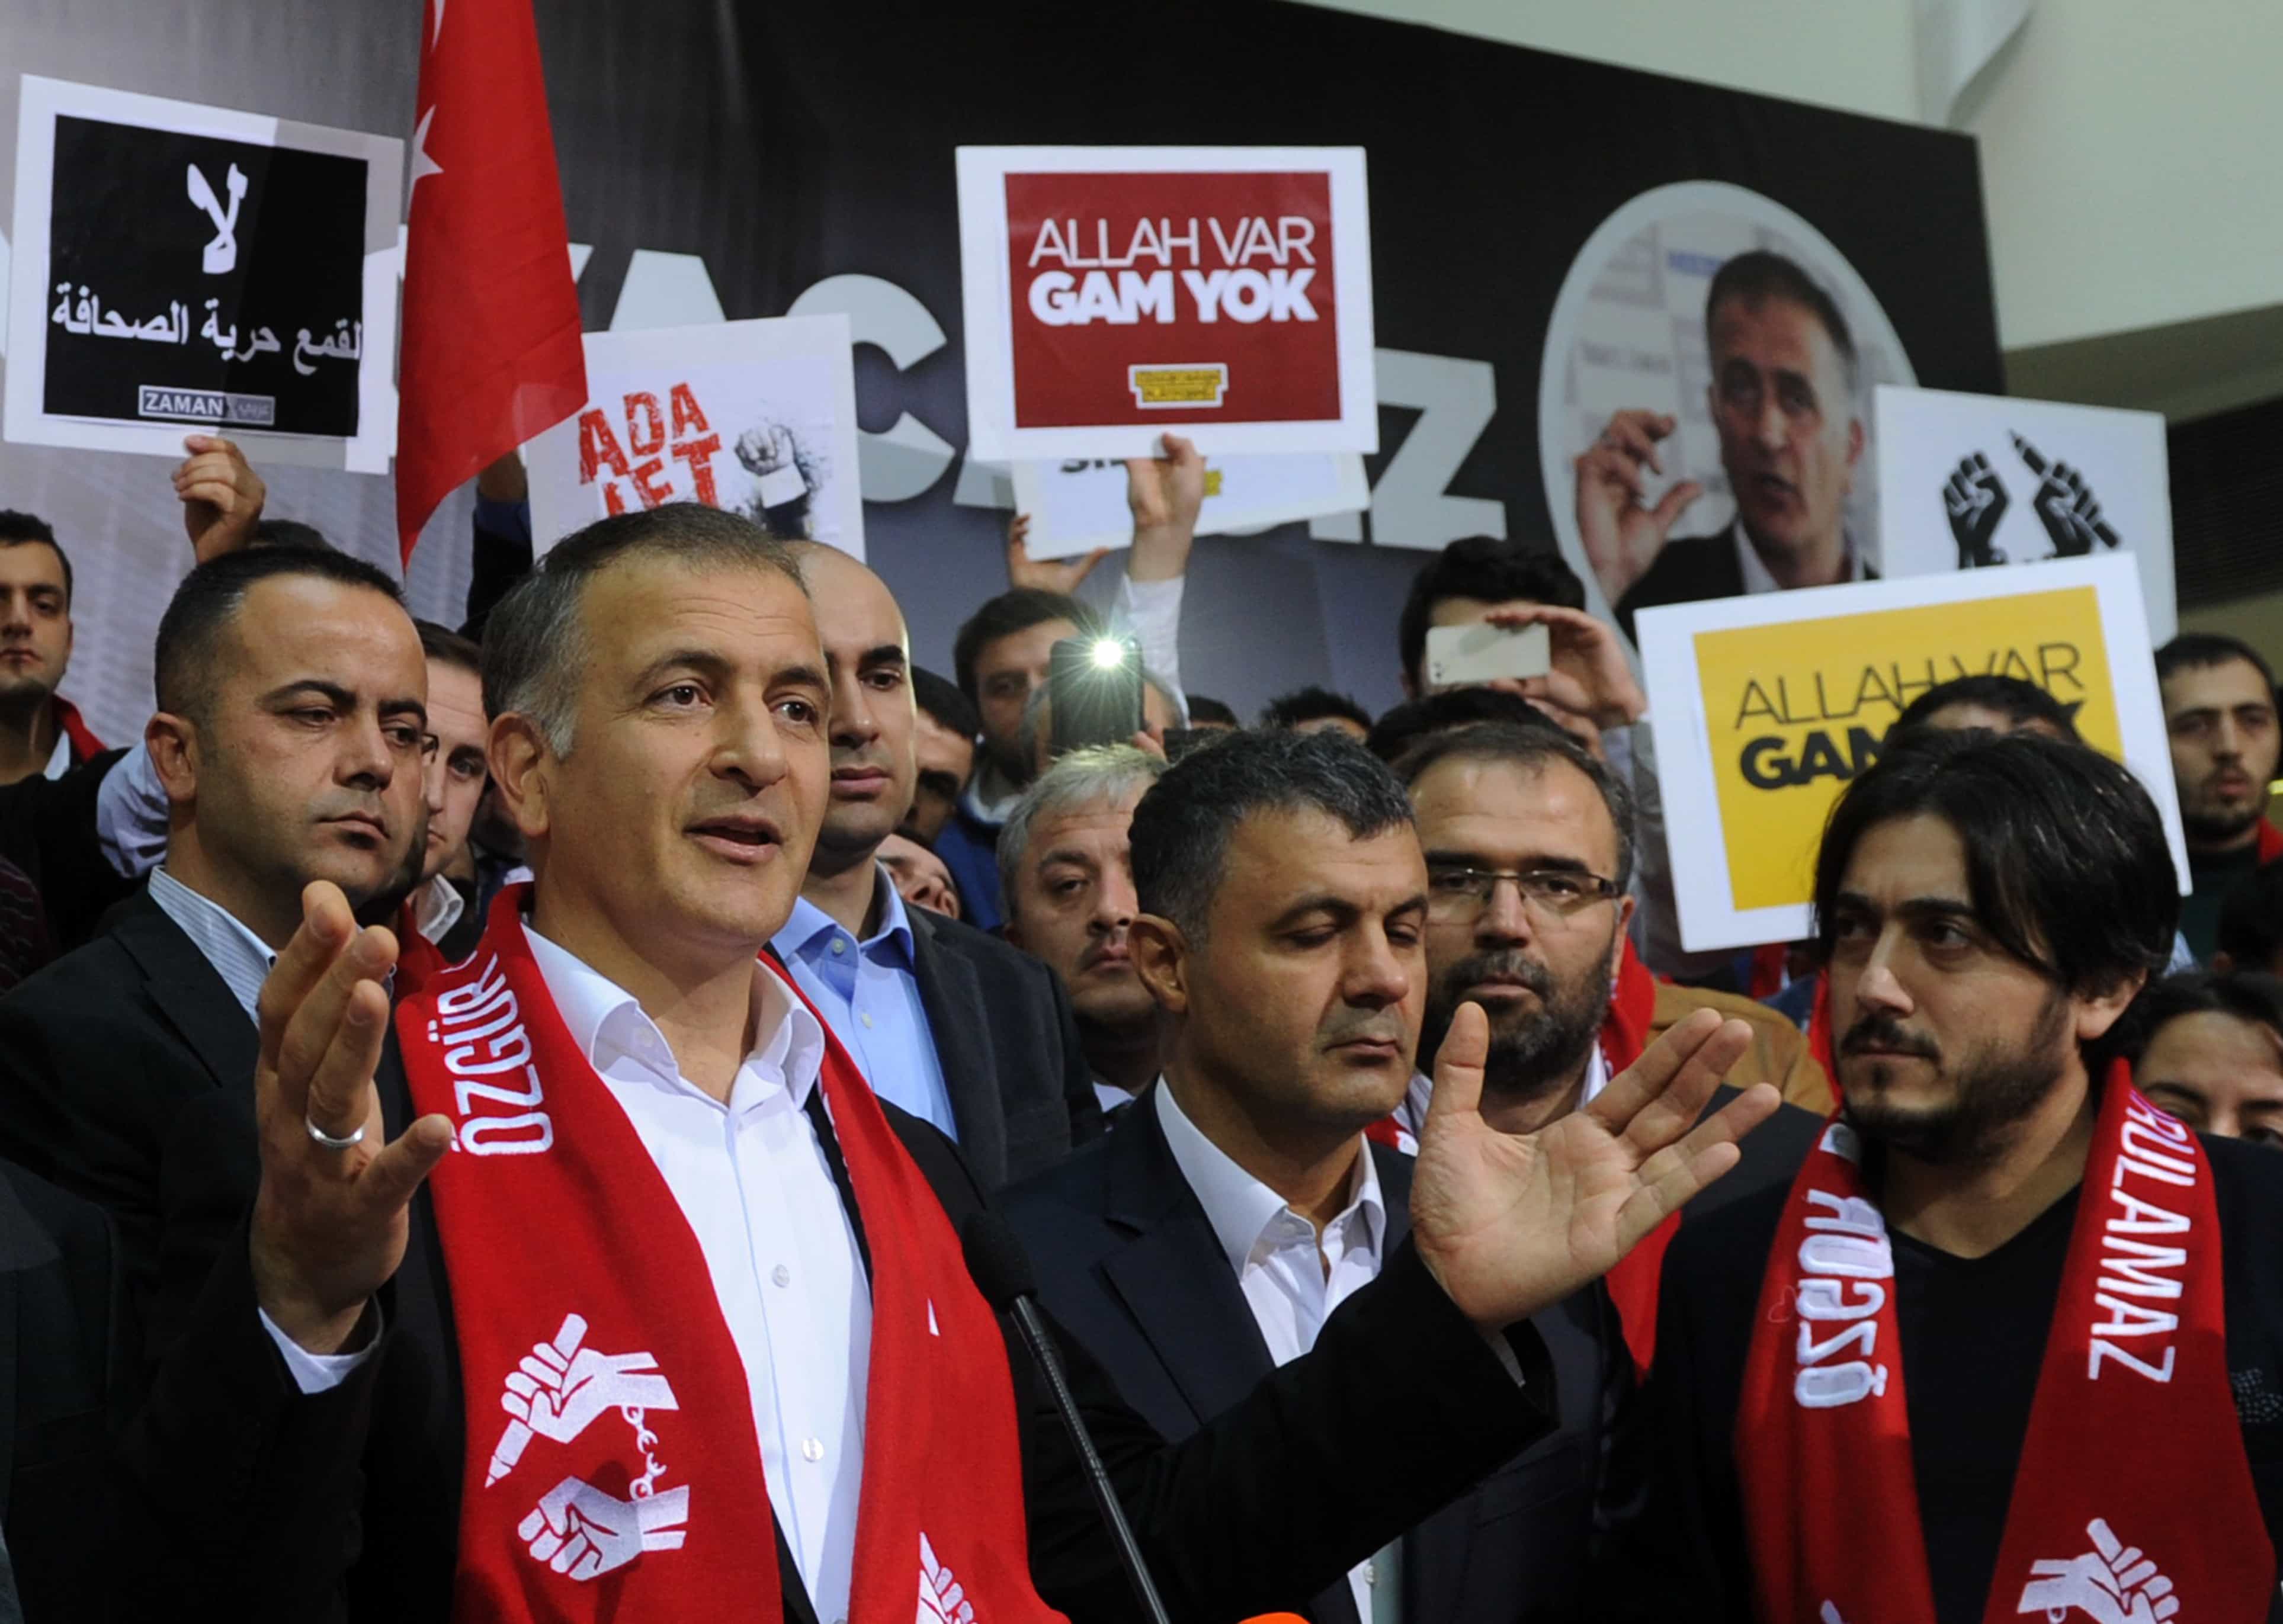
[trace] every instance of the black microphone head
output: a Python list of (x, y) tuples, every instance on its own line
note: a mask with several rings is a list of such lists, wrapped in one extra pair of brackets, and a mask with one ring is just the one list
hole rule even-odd
[(987, 1302), (996, 1314), (1009, 1312), (1018, 1299), (1036, 1294), (1036, 1281), (1024, 1247), (1010, 1224), (997, 1213), (986, 1208), (976, 1211), (963, 1226), (962, 1241), (966, 1263), (971, 1276)]

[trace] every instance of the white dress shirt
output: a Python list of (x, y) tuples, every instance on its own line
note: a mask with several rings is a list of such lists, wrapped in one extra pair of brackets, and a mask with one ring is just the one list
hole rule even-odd
[[(756, 965), (756, 1045), (736, 1075), (727, 1106), (687, 1080), (660, 1031), (634, 998), (567, 951), (526, 927), (535, 961), (575, 1045), (588, 1057), (657, 1166), (699, 1245), (727, 1326), (743, 1363), (773, 1511), (821, 1620), (842, 1624), (847, 1615), (860, 1494), (872, 1308), (856, 1238), (805, 1107), (825, 1053), (823, 1029), (770, 969)], [(369, 1352), (316, 1361), (269, 1327), (306, 1392), (331, 1385)], [(306, 1372), (314, 1362), (328, 1379), (313, 1386)], [(488, 1399), (471, 1390), (466, 1401), (471, 1414)]]
[(161, 866), (152, 870), (147, 885), (150, 898), (185, 935), (224, 982), (251, 1022), (259, 1022), (258, 1002), (261, 988), (275, 960), (275, 952), (249, 929), (219, 904), (180, 883)]
[[(1228, 1156), (1188, 1118), (1162, 1080), (1155, 1092), (1158, 1120), (1177, 1165), (1199, 1201), (1238, 1281), (1274, 1362), (1281, 1367), (1311, 1350), (1326, 1319), (1348, 1297), (1376, 1278), (1383, 1263), (1387, 1224), (1381, 1187), (1367, 1145), (1360, 1147), (1344, 1208), (1319, 1234), (1312, 1222)], [(1349, 1572), (1358, 1617), (1366, 1624), (1394, 1619), (1394, 1601), (1399, 1595), (1399, 1541)]]
[(465, 897), (440, 873), (415, 890), (410, 898), (416, 929), (431, 944), (440, 944), (462, 917), (467, 905)]

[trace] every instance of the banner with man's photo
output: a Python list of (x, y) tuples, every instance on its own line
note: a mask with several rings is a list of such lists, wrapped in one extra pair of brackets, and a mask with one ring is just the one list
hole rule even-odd
[[(1002, 580), (1008, 483), (977, 458), (955, 152), (962, 147), (1360, 149), (1368, 201), (1373, 433), (1363, 508), (1198, 543), (1183, 610), (1183, 682), (1251, 713), (1277, 692), (1319, 681), (1381, 709), (1400, 696), (1395, 620), (1422, 552), (1472, 533), (1562, 548), (1600, 608), (1886, 572), (1872, 392), (1881, 382), (1988, 393), (2003, 388), (1975, 154), (1970, 139), (1281, 0), (1170, 0), (1149, 12), (986, 1), (967, 8), (721, 8), (705, 0), (656, 0), (639, 7), (540, 7), (538, 20), (585, 323), (589, 331), (838, 312), (852, 333), (865, 554), (900, 597), (920, 662), (947, 670), (957, 625)], [(310, 7), (291, 35), (263, 28), (225, 0), (182, 0), (191, 53), (150, 28), (138, 0), (74, 0), (71, 30), (16, 12), (0, 18), (0, 59), (35, 74), (71, 72), (76, 37), (118, 41), (106, 69), (120, 86), (406, 137), (421, 7)], [(85, 557), (75, 695), (121, 737), (141, 726), (150, 634), (172, 582), (147, 559), (179, 521), (151, 463), (0, 446), (4, 500), (50, 515)], [(1290, 337), (1325, 273), (1295, 292), (1306, 210), (1270, 201), (1222, 211), (1231, 260), (1200, 221), (1199, 264), (1175, 250), (1176, 315), (1196, 305), (1180, 273), (1190, 270)], [(1110, 260), (1134, 253), (1133, 223), (1073, 214), (1057, 194), (1040, 203), (1086, 236), (1046, 245), (1034, 275), (1068, 275), (1038, 291), (1049, 314), (1126, 299)], [(385, 482), (331, 474), (276, 484), (275, 505), (393, 568), (392, 506)], [(408, 592), (419, 612), (456, 621), (469, 556), (465, 500), (442, 509), (410, 563)], [(1137, 323), (1044, 324), (1056, 338), (1134, 334), (1160, 307), (1148, 285)], [(277, 322), (253, 309), (289, 350), (300, 326), (320, 343), (342, 311)], [(183, 300), (197, 346), (206, 294), (125, 311), (138, 324)], [(1154, 351), (1122, 365), (1230, 361), (1228, 355)], [(1285, 323), (1275, 323), (1269, 272), (1282, 268)], [(1116, 590), (1114, 563), (1087, 579), (1088, 595)], [(227, 213), (227, 166), (202, 165)]]

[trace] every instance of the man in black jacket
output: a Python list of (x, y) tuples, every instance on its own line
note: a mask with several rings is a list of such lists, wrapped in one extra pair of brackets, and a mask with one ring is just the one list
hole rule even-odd
[[(1312, 1346), (1327, 1316), (1375, 1277), (1410, 1229), (1411, 1159), (1363, 1136), (1402, 1099), (1427, 991), (1425, 870), (1402, 785), (1356, 742), (1264, 732), (1187, 757), (1149, 789), (1132, 816), (1133, 861), (1142, 910), (1129, 934), (1137, 974), (1158, 1008), (1165, 1068), (1110, 1139), (1009, 1194), (1007, 1209), (1039, 1268), (1043, 1302), (1161, 1434), (1188, 1438)], [(1632, 1369), (1609, 1296), (1595, 1283), (1532, 1317), (1554, 1374), (1555, 1424), (1547, 1434), (1307, 1604), (1313, 1624), (1370, 1624), (1393, 1604), (1407, 1624), (1498, 1624), (1578, 1617), (1598, 1535), (1632, 1505), (1640, 1450), (1619, 1436), (1632, 1391)], [(1351, 1468), (1340, 1473), (1350, 1492), (1368, 1496), (1379, 1486)], [(1413, 1381), (1385, 1395), (1391, 1410), (1414, 1403)], [(1290, 951), (1295, 930), (1325, 937), (1313, 951)]]
[(916, 790), (915, 705), (905, 618), (884, 582), (858, 560), (822, 543), (792, 545), (811, 597), (832, 690), (830, 733), (832, 758), (830, 797), (799, 899), (771, 945), (880, 1095), (945, 1131), (986, 1191), (1056, 1163), (1100, 1128), (1100, 1114), (1068, 998), (1057, 980), (1030, 957), (977, 929), (905, 905), (877, 852), (908, 813)]
[[(2034, 734), (1924, 732), (1854, 781), (1833, 813), (1816, 870), (1816, 911), (1846, 1114), (1802, 1172), (1807, 1225), (1844, 1236), (1815, 1259), (1783, 1231), (1796, 1189), (1765, 1189), (1681, 1229), (1666, 1256), (1650, 1415), (1660, 1449), (1648, 1550), (1628, 1566), (1662, 1588), (1640, 1616), (1765, 1620), (1771, 1612), (1857, 1618), (1918, 1588), (1942, 1624), (2069, 1606), (2034, 1599), (2098, 1568), (2085, 1611), (2113, 1618), (2264, 1617), (2275, 1596), (2274, 1543), (2283, 1533), (2283, 1272), (2272, 1239), (2283, 1223), (2283, 1166), (2265, 1152), (2131, 1116), (2130, 1075), (2108, 1064), (2113, 1022), (2170, 953), (2179, 896), (2156, 808), (2128, 771), (2087, 749)], [(1808, 1450), (1883, 1400), (1900, 1454), (1850, 1449), (1840, 1506), (1757, 1491), (1739, 1457), (1781, 1465), (1773, 1440), (1796, 1433)], [(2179, 1275), (2209, 1263), (2224, 1303), (2224, 1346)], [(2053, 1469), (2074, 1438), (2094, 1438), (2115, 1471)], [(1755, 1389), (1748, 1375), (1759, 1338), (1775, 1338), (1780, 1390)], [(2137, 1399), (2162, 1408), (2141, 1428), (2105, 1426), (2100, 1407)], [(2192, 1441), (2194, 1466), (2146, 1442), (2157, 1431)], [(1843, 1286), (1788, 1278), (1809, 1265), (1847, 1270)], [(1923, 1532), (1921, 1549), (1890, 1561), (1881, 1546)], [(2241, 1583), (2240, 1609), (2212, 1588), (2214, 1574)], [(2026, 1542), (2008, 1536), (2024, 1516), (2049, 1524)]]
[(1730, 258), (1716, 274), (1707, 294), (1705, 324), (1711, 374), (1707, 402), (1736, 509), (1729, 526), (1711, 535), (1669, 540), (1670, 531), (1703, 487), (1687, 480), (1674, 485), (1653, 508), (1643, 501), (1647, 471), (1661, 471), (1657, 448), (1679, 426), (1673, 416), (1646, 410), (1620, 410), (1576, 463), (1576, 516), (1583, 548), (1622, 628), (1631, 637), (1637, 610), (1656, 605), (1875, 578), (1844, 526), (1846, 502), (1866, 437), (1858, 404), (1858, 360), (1848, 323), (1835, 299), (1797, 264), (1780, 254), (1757, 249)]
[(6, 1163), (0, 1162), (0, 1520), (6, 1540), (0, 1550), (0, 1620), (43, 1624), (101, 1617), (105, 1554), (102, 1541), (109, 1434), (131, 1384), (115, 1378), (113, 1351), (124, 1338), (112, 1232), (101, 1211)]
[(422, 750), (425, 668), (417, 635), (386, 576), (339, 553), (267, 548), (229, 554), (192, 571), (162, 619), (156, 657), (159, 704), (148, 746), (171, 806), (168, 859), (105, 934), (58, 960), (0, 1001), (0, 1153), (111, 1211), (120, 1228), (123, 1269), (153, 1333), (164, 1337), (169, 1316), (156, 1307), (165, 1247), (197, 1232), (173, 1204), (214, 1177), (222, 1224), (232, 1222), (257, 1181), (251, 1141), (183, 1137), (200, 1101), (217, 1092), (242, 1098), (257, 1049), (253, 1005), (271, 956), (293, 934), (300, 888), (316, 878), (335, 882), (361, 905), (400, 873), (423, 834)]
[[(773, 1371), (752, 1393), (755, 1430), (727, 1423), (705, 1440), (719, 1451), (801, 1440), (767, 1474), (784, 1618), (846, 1617), (857, 1465), (813, 1424), (861, 1402), (870, 1320), (858, 1308), (871, 1260), (908, 1238), (874, 1231), (815, 1090), (799, 1108), (787, 985), (755, 957), (788, 914), (829, 796), (828, 680), (804, 592), (783, 555), (741, 519), (677, 507), (605, 520), (562, 544), (492, 618), (486, 662), (495, 778), (538, 859), (527, 919), (504, 908), (479, 954), (523, 941), (610, 1007), (585, 1040), (590, 1066), (486, 1084), (486, 1092), (612, 1089), (667, 1190), (638, 1165), (596, 1170), (594, 1201), (673, 1199), (697, 1236), (726, 1316), (752, 1302), (769, 1329), (733, 1334), (746, 1366)], [(355, 930), (342, 899), (321, 885), (266, 986), (255, 1101), (262, 1176), (250, 1222), (214, 1255), (194, 1320), (164, 1369), (129, 1454), (134, 1583), (184, 1587), (247, 1619), (443, 1618), (456, 1571), (480, 1562), (545, 1587), (553, 1522), (527, 1521), (538, 1568), (518, 1550), (462, 1549), (460, 1486), (498, 1429), (491, 1370), (462, 1378), (455, 1326), (500, 1305), (461, 1294), (425, 1181), (454, 1143), (476, 1148), (470, 1103), (410, 1121), (401, 1069), (388, 1061), (387, 933)], [(1592, 1109), (1530, 1139), (1492, 1134), (1472, 1110), (1483, 1037), (1462, 1016), (1449, 1041), (1414, 1198), (1414, 1239), (1325, 1327), (1317, 1348), (1184, 1446), (1165, 1447), (1081, 1358), (1077, 1375), (1117, 1484), (1177, 1613), (1235, 1618), (1312, 1594), (1533, 1438), (1554, 1381), (1539, 1340), (1518, 1322), (1578, 1289), (1734, 1158), (1730, 1142), (1774, 1107), (1764, 1089), (1705, 1127), (1688, 1126), (1745, 1036), (1704, 1019), (1657, 1046)], [(1020, 1426), (1032, 1573), (1048, 1601), (1087, 1619), (1129, 1616), (1131, 1599), (1053, 1420), (1033, 1415)], [(718, 1520), (641, 1555), (593, 1590), (577, 1568), (546, 1593), (550, 1612), (597, 1618), (723, 1527)], [(890, 1106), (887, 1123), (954, 1226), (982, 1198), (947, 1141)], [(783, 1238), (737, 1215), (737, 1192), (814, 1187), (839, 1190), (793, 1216), (822, 1228), (775, 1272), (758, 1264)], [(958, 1517), (962, 1482), (923, 1484), (931, 1516)], [(797, 1513), (822, 1476), (840, 1486), (818, 1519)], [(832, 1315), (830, 1276), (860, 1260)], [(1378, 1492), (1347, 1494), (1338, 1472), (1360, 1472)]]

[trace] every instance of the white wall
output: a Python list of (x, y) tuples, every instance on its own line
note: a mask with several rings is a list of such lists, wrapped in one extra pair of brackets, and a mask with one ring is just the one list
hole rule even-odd
[[(2275, 89), (2283, 58), (2283, 4), (2267, 0), (2041, 0), (2020, 35), (1966, 101), (1966, 128), (1980, 137), (2001, 341), (2012, 351), (2283, 302), (2283, 105)], [(1910, 0), (1317, 0), (1313, 3), (1882, 117), (1916, 120)]]

